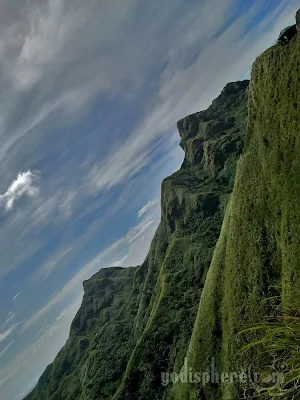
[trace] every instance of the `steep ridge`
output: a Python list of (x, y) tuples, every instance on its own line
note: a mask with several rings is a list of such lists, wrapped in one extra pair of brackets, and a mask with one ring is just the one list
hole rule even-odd
[[(249, 352), (237, 352), (245, 345), (256, 338), (255, 333), (238, 335), (243, 328), (263, 323), (263, 316), (268, 315), (268, 302), (263, 300), (278, 295), (284, 308), (299, 306), (300, 262), (300, 214), (299, 210), (300, 198), (300, 124), (300, 38), (298, 34), (287, 46), (275, 45), (257, 58), (253, 66), (251, 83), (249, 89), (249, 115), (244, 153), (238, 163), (236, 179), (233, 193), (227, 208), (222, 230), (207, 277), (201, 298), (195, 325), (187, 354), (187, 365), (193, 376), (197, 372), (211, 371), (212, 360), (218, 373), (240, 372), (249, 368), (259, 373), (272, 361), (256, 348)], [(221, 399), (242, 399), (248, 384), (237, 379), (221, 382), (213, 382), (200, 382), (193, 379), (188, 382), (178, 382), (173, 389), (173, 398), (177, 400), (194, 399), (212, 400)]]
[(194, 323), (200, 297), (212, 255), (220, 230), (225, 208), (234, 183), (236, 160), (242, 151), (247, 112), (247, 89), (249, 81), (227, 84), (220, 95), (207, 110), (188, 117), (178, 122), (178, 129), (181, 136), (181, 145), (186, 155), (181, 169), (162, 183), (162, 224), (166, 226), (169, 239), (163, 262), (160, 266), (158, 279), (155, 284), (153, 299), (150, 303), (150, 317), (128, 364), (123, 381), (114, 399), (161, 399), (169, 397), (169, 387), (162, 386), (161, 375), (163, 371), (179, 371), (187, 348)]
[(161, 195), (161, 222), (153, 239), (150, 250), (143, 265), (133, 268), (114, 268), (101, 270), (84, 284), (85, 293), (81, 307), (72, 323), (69, 339), (52, 364), (45, 370), (36, 387), (25, 399), (29, 400), (128, 399), (166, 399), (170, 397), (171, 387), (162, 385), (161, 373), (165, 371), (180, 371), (187, 351), (207, 273), (219, 235), (227, 203), (233, 188), (237, 160), (243, 149), (247, 115), (248, 80), (228, 84), (208, 109), (185, 118), (177, 123), (181, 139), (181, 146), (185, 152), (185, 159), (180, 170), (163, 181)]

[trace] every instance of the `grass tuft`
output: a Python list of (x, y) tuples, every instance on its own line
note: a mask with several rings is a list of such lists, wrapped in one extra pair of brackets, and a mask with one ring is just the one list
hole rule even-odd
[(276, 372), (279, 379), (275, 381), (262, 380), (258, 383), (255, 391), (256, 395), (253, 397), (260, 398), (276, 399), (278, 398), (300, 400), (300, 309), (288, 308), (277, 314), (266, 316), (263, 324), (242, 330), (240, 334), (256, 331), (261, 333), (261, 338), (248, 344), (241, 349), (240, 352), (246, 351), (251, 348), (259, 346), (261, 352), (273, 357), (273, 361), (272, 366), (266, 364), (264, 374), (270, 375), (270, 367)]

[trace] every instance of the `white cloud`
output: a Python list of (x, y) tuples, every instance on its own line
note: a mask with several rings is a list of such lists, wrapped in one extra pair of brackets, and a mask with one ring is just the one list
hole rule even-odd
[(10, 323), (9, 322), (13, 320), (16, 314), (12, 311), (10, 311), (6, 317), (5, 322), (6, 325)]
[(128, 257), (129, 254), (124, 255), (121, 259), (120, 259), (116, 261), (115, 261), (108, 267), (121, 267), (119, 266), (123, 267), (124, 265), (124, 263)]
[(130, 242), (129, 247), (122, 253), (124, 254), (122, 258), (118, 260), (113, 262), (110, 266), (114, 267), (118, 266), (125, 267), (132, 266), (141, 265), (145, 259), (146, 256), (149, 251), (150, 244), (153, 238), (157, 225), (153, 223), (149, 226), (148, 226), (144, 234), (139, 234), (134, 240)]
[(74, 191), (69, 191), (63, 196), (61, 204), (60, 203), (59, 208), (63, 215), (66, 219), (70, 219), (72, 215), (73, 207), (76, 194), (76, 192)]
[(13, 325), (8, 329), (4, 331), (0, 332), (0, 343), (6, 339), (15, 329), (20, 323), (19, 322)]
[(15, 341), (11, 341), (0, 353), (0, 359), (3, 357), (6, 352), (7, 352), (14, 342)]
[(68, 316), (71, 310), (68, 309), (70, 308), (65, 308), (59, 315), (56, 320), (57, 321), (58, 321), (66, 316)]
[(13, 298), (13, 300), (16, 300), (19, 296), (21, 292), (18, 292)]
[(18, 79), (13, 83), (19, 85), (20, 89), (27, 89), (40, 79), (46, 63), (56, 56), (64, 39), (63, 9), (63, 1), (59, 0), (52, 0), (47, 3), (47, 6), (44, 12), (40, 9), (37, 9), (32, 15), (29, 32), (25, 39), (19, 55), (18, 61), (16, 64), (16, 69), (13, 76)]
[(133, 228), (129, 230), (128, 234), (127, 234), (125, 239), (128, 245), (134, 241), (144, 232), (156, 221), (152, 220), (149, 221), (145, 220), (147, 221), (143, 221), (139, 224)]
[(11, 210), (16, 200), (17, 200), (23, 196), (26, 195), (30, 197), (34, 197), (38, 195), (39, 190), (35, 185), (34, 187), (34, 182), (37, 178), (35, 174), (30, 171), (19, 173), (16, 179), (14, 179), (10, 186), (4, 194), (0, 195), (0, 203), (4, 204), (6, 210)]
[(157, 200), (155, 199), (150, 201), (142, 207), (138, 212), (138, 218), (139, 218), (144, 214), (153, 206), (157, 203)]

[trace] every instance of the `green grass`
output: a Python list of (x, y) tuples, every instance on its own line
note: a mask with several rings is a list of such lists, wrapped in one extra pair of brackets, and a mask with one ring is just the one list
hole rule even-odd
[[(278, 310), (274, 315), (266, 316), (264, 319), (263, 324), (246, 329), (242, 333), (246, 333), (259, 332), (261, 337), (257, 340), (250, 343), (240, 350), (243, 352), (253, 348), (265, 354), (267, 359), (273, 356), (273, 369), (279, 374), (276, 382), (260, 381), (255, 389), (255, 394), (257, 398), (264, 398), (273, 400), (279, 398), (296, 400), (300, 398), (300, 313), (299, 309)], [(265, 365), (265, 375), (270, 374), (270, 365)]]
[[(187, 354), (194, 371), (207, 370), (211, 357), (215, 357), (218, 369), (226, 372), (252, 367), (259, 371), (265, 363), (264, 356), (253, 347), (245, 354), (241, 355), (238, 350), (248, 344), (249, 336), (238, 336), (239, 331), (254, 324), (266, 314), (267, 310), (263, 300), (274, 295), (280, 295), (284, 309), (293, 307), (299, 303), (300, 269), (299, 239), (300, 235), (300, 136), (299, 132), (300, 112), (300, 39), (299, 35), (287, 46), (274, 46), (259, 57), (254, 64), (249, 92), (249, 112), (245, 151), (238, 163), (235, 184), (231, 200), (203, 292), (192, 337)], [(202, 396), (205, 400), (228, 399), (239, 399), (244, 388), (237, 384), (193, 386), (184, 393), (183, 385), (175, 385), (174, 396), (177, 400), (192, 399)], [(250, 341), (259, 340), (259, 332), (253, 332)], [(275, 291), (273, 287), (282, 286), (282, 292)]]

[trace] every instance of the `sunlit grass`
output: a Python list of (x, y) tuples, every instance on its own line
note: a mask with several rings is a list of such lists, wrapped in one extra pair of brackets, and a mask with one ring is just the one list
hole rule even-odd
[(273, 358), (273, 366), (266, 365), (264, 373), (272, 368), (272, 372), (278, 373), (278, 378), (276, 382), (261, 379), (256, 388), (256, 398), (262, 398), (275, 399), (279, 398), (288, 399), (300, 399), (300, 310), (292, 308), (283, 309), (280, 305), (273, 310), (273, 315), (265, 315), (263, 324), (251, 327), (240, 332), (241, 334), (257, 332), (261, 335), (260, 339), (251, 342), (240, 350), (245, 352), (251, 348), (256, 347), (266, 354), (266, 359)]

